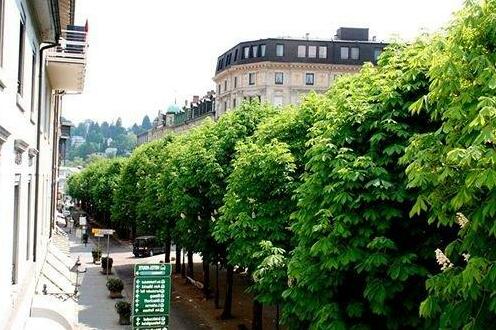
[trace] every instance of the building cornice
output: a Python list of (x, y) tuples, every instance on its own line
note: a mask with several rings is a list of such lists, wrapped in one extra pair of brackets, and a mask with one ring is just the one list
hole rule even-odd
[(349, 73), (358, 72), (362, 66), (360, 65), (333, 64), (323, 63), (308, 63), (286, 62), (279, 62), (266, 61), (254, 63), (235, 65), (221, 72), (212, 78), (215, 82), (222, 79), (225, 77), (237, 72), (254, 70), (261, 69), (294, 69), (317, 70), (326, 71), (349, 72)]
[(21, 165), (22, 163), (22, 156), (24, 152), (28, 149), (29, 144), (23, 140), (21, 139), (17, 139), (15, 140), (14, 141), (15, 161), (15, 162), (17, 165)]
[(3, 145), (11, 134), (10, 132), (0, 125), (0, 149), (2, 144)]

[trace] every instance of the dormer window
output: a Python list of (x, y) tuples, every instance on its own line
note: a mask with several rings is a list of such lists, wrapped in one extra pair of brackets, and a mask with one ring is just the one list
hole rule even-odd
[(306, 55), (306, 46), (304, 45), (300, 45), (298, 46), (297, 57), (302, 58), (304, 58)]
[(349, 59), (349, 48), (347, 47), (341, 47), (340, 50), (340, 58), (343, 59)]
[(247, 47), (243, 47), (243, 59), (245, 59), (249, 58), (250, 51), (250, 47), (246, 46)]
[(309, 46), (308, 49), (308, 57), (311, 58), (316, 58), (317, 56), (317, 47), (315, 46)]

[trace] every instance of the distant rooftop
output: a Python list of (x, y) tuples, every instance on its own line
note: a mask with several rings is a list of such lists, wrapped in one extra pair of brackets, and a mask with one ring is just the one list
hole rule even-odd
[(276, 38), (270, 38), (241, 42), (236, 45), (218, 57), (216, 72), (217, 74), (232, 66), (261, 62), (272, 62), (313, 63), (330, 64), (361, 65), (366, 62), (370, 62), (375, 63), (378, 56), (387, 43), (377, 40), (374, 35), (370, 40), (368, 28), (345, 27), (340, 27), (334, 36), (324, 40), (311, 37), (307, 34), (304, 38), (292, 38), (288, 37)]

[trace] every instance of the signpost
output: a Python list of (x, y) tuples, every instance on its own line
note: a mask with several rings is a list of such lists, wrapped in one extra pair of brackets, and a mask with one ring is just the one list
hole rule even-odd
[[(100, 247), (100, 237), (105, 237), (103, 236), (107, 235), (107, 258), (111, 257), (110, 256), (110, 235), (114, 235), (115, 230), (111, 229), (92, 228), (92, 232), (95, 237), (98, 237), (98, 244)], [(109, 271), (108, 267), (109, 263), (107, 261), (107, 267), (106, 271), (107, 281), (109, 276)]]
[(158, 329), (167, 330), (169, 322), (170, 299), (171, 291), (171, 280), (172, 266), (169, 264), (136, 264), (134, 270), (133, 310), (132, 317), (133, 329), (139, 330), (152, 329)]

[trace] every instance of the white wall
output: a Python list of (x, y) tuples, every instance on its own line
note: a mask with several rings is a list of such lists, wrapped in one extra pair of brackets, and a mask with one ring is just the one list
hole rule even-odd
[[(17, 94), (17, 77), (19, 58), (19, 41), (21, 14), (22, 8), (28, 8), (24, 1), (5, 0), (3, 59), (3, 65), (0, 69), (0, 79), (5, 88), (0, 90), (0, 125), (11, 133), (6, 142), (2, 145), (0, 153), (0, 241), (2, 246), (0, 250), (0, 259), (3, 263), (0, 272), (0, 328), (20, 329), (27, 318), (35, 283), (47, 247), (50, 219), (50, 205), (53, 128), (42, 135), (39, 153), (40, 161), (40, 182), (39, 193), (40, 211), (38, 215), (38, 226), (37, 263), (33, 262), (36, 172), (36, 156), (30, 165), (27, 149), (22, 155), (22, 164), (16, 164), (14, 145), (16, 138), (27, 142), (28, 148), (36, 148), (37, 126), (37, 78), (34, 93), (35, 97), (32, 101), (32, 77), (33, 53), (39, 54), (38, 48), (39, 42), (34, 32), (33, 23), (28, 12), (25, 12), (26, 24), (26, 36), (24, 46), (24, 86), (22, 99)], [(12, 268), (14, 201), (14, 188), (17, 176), (20, 183), (18, 245), (18, 284), (12, 285), (11, 280)], [(48, 81), (44, 77), (42, 88), (48, 96), (41, 99), (46, 112), (41, 120), (49, 117), (53, 123), (53, 108), (50, 104), (51, 92)], [(31, 202), (28, 206), (28, 192), (29, 182), (31, 182)], [(35, 66), (40, 61), (36, 59)]]

